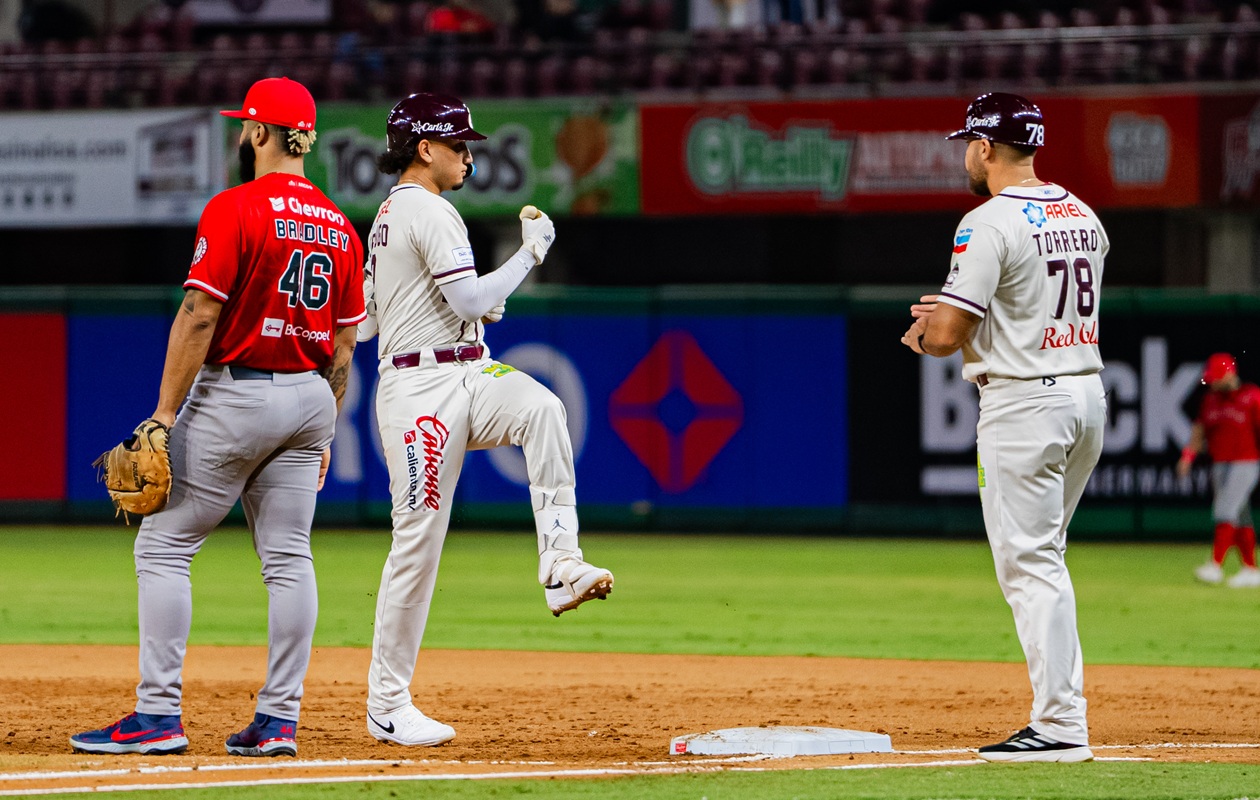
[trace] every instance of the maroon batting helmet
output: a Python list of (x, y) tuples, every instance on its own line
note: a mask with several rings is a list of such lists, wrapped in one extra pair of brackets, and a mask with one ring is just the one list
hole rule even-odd
[(1033, 102), (1019, 95), (995, 92), (982, 95), (973, 100), (967, 108), (965, 127), (945, 138), (950, 139), (985, 139), (1010, 145), (1044, 147), (1044, 121), (1041, 110)]
[(391, 111), (387, 119), (387, 141), (389, 150), (398, 150), (420, 139), (427, 138), (438, 138), (465, 141), (483, 140), (487, 137), (473, 130), (471, 116), (468, 106), (455, 96), (432, 93), (415, 93), (400, 101)]

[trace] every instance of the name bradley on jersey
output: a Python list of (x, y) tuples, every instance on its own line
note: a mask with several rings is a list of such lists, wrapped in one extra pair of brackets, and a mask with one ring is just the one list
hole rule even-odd
[(350, 235), (331, 225), (321, 225), (313, 223), (303, 223), (290, 219), (278, 219), (274, 220), (276, 238), (281, 239), (288, 239), (303, 242), (314, 242), (347, 251), (350, 239)]

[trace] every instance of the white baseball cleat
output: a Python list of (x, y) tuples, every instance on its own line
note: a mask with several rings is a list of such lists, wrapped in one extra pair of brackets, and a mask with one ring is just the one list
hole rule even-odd
[(1227, 581), (1227, 585), (1232, 588), (1260, 588), (1260, 570), (1255, 567), (1243, 567), (1241, 570)]
[(1210, 584), (1220, 584), (1223, 580), (1223, 571), (1221, 566), (1213, 562), (1208, 562), (1196, 568), (1194, 573), (1197, 580)]
[(604, 600), (613, 588), (614, 579), (611, 572), (575, 558), (560, 558), (553, 564), (551, 581), (545, 587), (545, 597), (549, 610), (557, 617), (564, 612), (576, 608), (583, 603), (595, 599)]
[(413, 705), (407, 705), (390, 712), (379, 713), (368, 710), (367, 730), (376, 740), (408, 746), (436, 746), (451, 740), (456, 736), (456, 731), (450, 726), (436, 721), (426, 716)]

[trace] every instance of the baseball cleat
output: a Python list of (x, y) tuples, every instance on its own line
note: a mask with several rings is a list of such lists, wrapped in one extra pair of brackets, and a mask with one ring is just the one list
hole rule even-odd
[(297, 756), (297, 747), (295, 739), (297, 723), (293, 721), (256, 713), (253, 720), (244, 730), (230, 735), (226, 741), (226, 751), (231, 755), (254, 757)]
[(1227, 585), (1232, 588), (1260, 588), (1260, 570), (1255, 567), (1243, 567), (1241, 570), (1227, 581)]
[(113, 724), (101, 729), (76, 734), (70, 737), (70, 744), (75, 752), (102, 754), (123, 754), (134, 753), (150, 755), (178, 754), (185, 751), (188, 744), (179, 715), (164, 716), (144, 714), (137, 712), (128, 715)]
[(1208, 562), (1196, 568), (1194, 573), (1197, 580), (1210, 584), (1220, 584), (1223, 580), (1223, 571), (1221, 565), (1212, 562)]
[(545, 598), (549, 609), (557, 617), (564, 612), (573, 609), (590, 600), (597, 599), (604, 600), (613, 588), (614, 578), (610, 571), (596, 567), (583, 561), (570, 558), (556, 561), (552, 570), (552, 582), (545, 586)]
[(456, 731), (450, 726), (431, 719), (421, 712), (413, 705), (407, 705), (390, 712), (368, 712), (367, 727), (369, 733), (379, 741), (390, 742), (407, 746), (438, 746), (456, 737)]
[(1001, 743), (980, 747), (978, 751), (980, 758), (992, 762), (1013, 763), (1046, 762), (1075, 763), (1093, 760), (1093, 754), (1087, 745), (1060, 742), (1039, 733), (1029, 726), (1017, 732)]

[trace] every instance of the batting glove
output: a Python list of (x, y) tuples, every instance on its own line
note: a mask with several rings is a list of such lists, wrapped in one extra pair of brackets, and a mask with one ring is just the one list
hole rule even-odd
[(486, 324), (491, 324), (501, 321), (504, 315), (505, 309), (505, 303), (501, 303), (488, 311), (486, 314), (481, 317), (481, 321)]
[(555, 228), (551, 219), (544, 213), (532, 206), (526, 206), (521, 212), (523, 248), (533, 255), (537, 264), (541, 264), (555, 238)]

